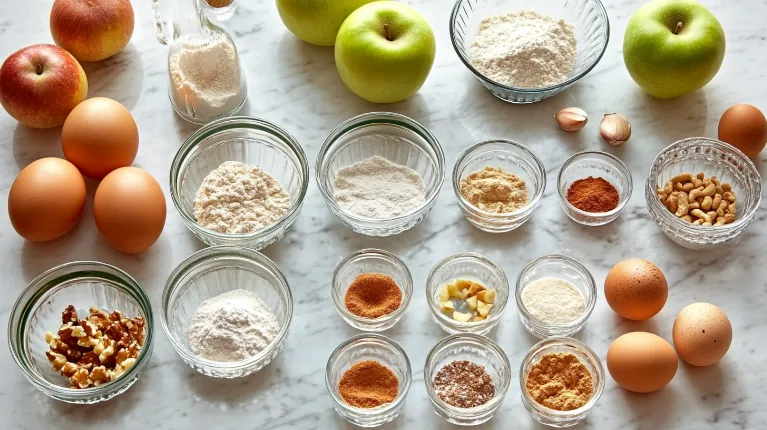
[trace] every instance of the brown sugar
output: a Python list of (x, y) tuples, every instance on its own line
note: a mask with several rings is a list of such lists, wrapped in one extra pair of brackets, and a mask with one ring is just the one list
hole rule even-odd
[(378, 318), (391, 313), (398, 309), (402, 301), (402, 292), (394, 279), (390, 276), (377, 273), (365, 273), (360, 275), (352, 282), (347, 291), (345, 297), (345, 305), (350, 312), (355, 315), (366, 318)]
[(568, 411), (580, 408), (586, 404), (593, 395), (593, 379), (587, 367), (572, 353), (552, 353), (542, 356), (539, 362), (533, 365), (527, 377), (525, 387), (532, 398), (538, 403), (550, 409), (562, 411)]
[(395, 374), (387, 367), (374, 360), (366, 360), (352, 365), (343, 375), (338, 386), (338, 390), (341, 397), (349, 405), (360, 408), (373, 408), (393, 401), (397, 398), (399, 389), (399, 382)]
[(567, 200), (575, 207), (583, 211), (593, 213), (609, 212), (617, 207), (620, 201), (620, 196), (616, 188), (608, 181), (600, 177), (590, 177), (577, 180), (572, 183), (567, 192)]

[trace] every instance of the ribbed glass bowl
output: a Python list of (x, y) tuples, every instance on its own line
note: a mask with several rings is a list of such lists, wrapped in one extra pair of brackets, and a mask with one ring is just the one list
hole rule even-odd
[[(387, 236), (401, 233), (413, 227), (426, 218), (434, 205), (444, 180), (444, 154), (438, 141), (427, 129), (417, 122), (405, 116), (395, 113), (377, 112), (364, 114), (347, 120), (330, 133), (319, 152), (316, 164), (316, 179), (322, 195), (328, 207), (340, 222), (358, 233), (373, 236)], [(335, 178), (341, 169), (376, 155), (383, 157), (395, 163), (409, 167), (415, 171), (422, 177), (425, 187), (425, 201), (419, 207), (399, 216), (383, 219), (368, 218), (344, 210), (335, 200)]]
[[(259, 250), (281, 239), (299, 215), (309, 183), (308, 163), (304, 151), (294, 137), (280, 127), (264, 120), (250, 117), (231, 117), (214, 121), (201, 128), (187, 139), (176, 154), (172, 163), (170, 173), (170, 188), (171, 198), (180, 216), (189, 230), (203, 242), (209, 245), (227, 245), (248, 247)], [(250, 165), (257, 165), (277, 179), (291, 197), (291, 205), (287, 213), (274, 224), (262, 230), (246, 234), (231, 234), (221, 233), (203, 228), (194, 218), (194, 200), (204, 178), (225, 161), (238, 161)]]
[[(163, 329), (177, 352), (186, 363), (199, 372), (212, 377), (233, 378), (245, 376), (260, 370), (275, 358), (280, 351), (287, 337), (293, 311), (293, 301), (291, 291), (287, 281), (277, 266), (266, 256), (249, 248), (222, 246), (215, 246), (196, 252), (180, 264), (170, 275), (163, 292), (161, 320)], [(280, 332), (270, 345), (258, 354), (243, 360), (234, 362), (218, 362), (200, 357), (190, 348), (188, 328), (189, 320), (197, 308), (203, 301), (236, 289), (246, 290), (257, 294), (275, 315), (280, 325)]]
[[(27, 379), (37, 388), (49, 397), (69, 403), (90, 404), (105, 401), (124, 392), (136, 382), (148, 366), (154, 344), (153, 316), (149, 299), (137, 281), (123, 271), (113, 266), (97, 262), (71, 262), (48, 270), (33, 280), (19, 296), (11, 311), (8, 327), (8, 342), (14, 359)], [(92, 306), (111, 312), (117, 309), (130, 318), (141, 316), (146, 321), (144, 345), (136, 361), (125, 373), (115, 380), (98, 387), (83, 389), (73, 389), (67, 379), (54, 369), (44, 353), (49, 349), (44, 337), (47, 330), (56, 333), (62, 324), (61, 314), (70, 303), (76, 308), (81, 319), (88, 315)]]
[[(675, 142), (660, 152), (653, 162), (649, 172), (645, 188), (646, 205), (654, 221), (670, 239), (681, 246), (693, 249), (699, 249), (723, 243), (733, 239), (742, 233), (753, 220), (761, 202), (761, 178), (753, 162), (743, 153), (731, 145), (711, 138), (695, 137)], [(681, 173), (690, 173), (694, 175), (701, 171), (708, 177), (715, 176), (722, 182), (729, 183), (736, 196), (737, 211), (735, 221), (723, 226), (696, 226), (682, 221), (669, 211), (660, 201), (657, 194), (656, 185), (662, 188), (669, 179)]]
[[(585, 76), (593, 69), (603, 56), (608, 44), (610, 30), (607, 12), (600, 0), (551, 0), (543, 2), (538, 0), (458, 0), (453, 9), (450, 20), (450, 35), (453, 46), (460, 59), (473, 75), (494, 95), (502, 100), (513, 103), (533, 103), (557, 94), (564, 90)], [(471, 65), (470, 52), (481, 21), (493, 15), (515, 12), (523, 9), (530, 9), (563, 19), (574, 26), (578, 52), (575, 67), (565, 81), (555, 85), (535, 89), (511, 87), (494, 81), (484, 76)]]

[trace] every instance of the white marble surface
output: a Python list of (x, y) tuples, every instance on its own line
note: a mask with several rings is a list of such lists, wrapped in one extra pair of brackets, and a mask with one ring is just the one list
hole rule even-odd
[[(346, 90), (335, 71), (331, 49), (313, 47), (298, 41), (282, 26), (272, 0), (240, 0), (241, 8), (229, 25), (238, 44), (249, 80), (249, 101), (244, 112), (276, 122), (297, 136), (312, 164), (327, 133), (341, 121), (367, 111), (389, 109), (413, 117), (431, 129), (444, 146), (448, 171), (464, 148), (483, 139), (503, 137), (524, 142), (541, 156), (550, 175), (545, 197), (531, 221), (511, 234), (489, 235), (470, 226), (457, 207), (448, 181), (430, 218), (406, 234), (382, 240), (360, 236), (340, 226), (328, 212), (312, 180), (303, 212), (288, 236), (265, 251), (285, 272), (296, 298), (294, 319), (285, 348), (275, 361), (258, 374), (241, 380), (223, 381), (207, 378), (188, 368), (175, 353), (156, 320), (157, 343), (149, 370), (131, 390), (108, 403), (92, 406), (73, 406), (50, 400), (30, 385), (12, 361), (5, 336), (0, 336), (0, 409), (4, 428), (160, 428), (275, 429), (352, 428), (334, 413), (325, 385), (324, 368), (331, 349), (356, 332), (337, 315), (330, 300), (330, 275), (341, 257), (362, 247), (380, 247), (400, 255), (412, 270), (417, 292), (403, 320), (386, 334), (404, 346), (412, 363), (415, 378), (403, 413), (386, 429), (451, 428), (432, 412), (423, 384), (422, 368), (428, 350), (445, 334), (429, 318), (423, 291), (428, 272), (439, 259), (451, 253), (470, 250), (485, 253), (500, 263), (512, 280), (531, 258), (560, 251), (583, 261), (601, 286), (607, 269), (628, 256), (648, 258), (662, 267), (671, 285), (668, 303), (659, 315), (641, 324), (618, 319), (601, 297), (584, 331), (578, 335), (604, 358), (611, 340), (631, 330), (651, 330), (670, 341), (673, 318), (682, 307), (696, 301), (709, 301), (721, 307), (731, 318), (735, 335), (730, 352), (720, 364), (702, 370), (681, 364), (674, 380), (664, 391), (649, 395), (629, 394), (608, 378), (605, 393), (581, 428), (618, 429), (767, 428), (767, 316), (767, 284), (763, 260), (767, 213), (761, 208), (754, 223), (737, 243), (716, 252), (691, 252), (668, 241), (646, 213), (642, 187), (652, 158), (664, 146), (685, 136), (716, 136), (717, 119), (728, 105), (747, 101), (767, 109), (767, 85), (764, 56), (767, 4), (764, 0), (704, 0), (721, 21), (728, 37), (727, 55), (719, 75), (703, 90), (674, 101), (658, 102), (643, 94), (624, 69), (620, 45), (627, 20), (642, 0), (609, 0), (612, 36), (606, 55), (590, 75), (561, 95), (532, 106), (512, 106), (496, 100), (475, 81), (455, 55), (448, 37), (449, 0), (408, 0), (428, 17), (438, 37), (437, 63), (421, 92), (407, 102), (385, 107), (365, 103)], [(129, 107), (138, 122), (142, 141), (135, 164), (154, 174), (167, 194), (169, 165), (177, 147), (195, 128), (175, 117), (166, 95), (166, 48), (155, 41), (148, 0), (135, 0), (137, 27), (127, 51), (102, 63), (85, 65), (90, 84), (90, 96), (111, 96)], [(0, 217), (0, 247), (6, 253), (0, 263), (0, 319), (6, 324), (13, 299), (34, 276), (53, 266), (73, 260), (93, 259), (115, 264), (135, 276), (148, 292), (157, 315), (165, 279), (176, 264), (203, 245), (188, 232), (170, 203), (165, 230), (158, 243), (142, 256), (125, 256), (107, 247), (95, 229), (89, 204), (82, 222), (70, 235), (50, 244), (27, 244), (13, 232), (6, 216)], [(623, 159), (634, 174), (634, 194), (625, 213), (613, 224), (600, 228), (585, 228), (570, 221), (559, 208), (554, 183), (559, 166), (573, 152), (585, 149), (607, 150)], [(25, 128), (0, 111), (0, 212), (5, 213), (8, 188), (19, 169), (41, 156), (60, 155), (59, 130), (37, 131)], [(47, 17), (52, 0), (3, 1), (0, 16), (0, 59), (31, 43), (51, 42)], [(493, 337), (507, 351), (515, 373), (523, 356), (535, 341), (520, 324), (515, 307), (510, 305)], [(598, 123), (602, 113), (620, 111), (633, 121), (634, 136), (625, 146), (613, 149), (598, 139)], [(522, 407), (516, 377), (498, 416), (482, 428), (539, 428)], [(559, 132), (551, 116), (565, 106), (582, 106), (593, 119), (578, 135)], [(766, 152), (757, 161), (761, 171), (767, 166)]]

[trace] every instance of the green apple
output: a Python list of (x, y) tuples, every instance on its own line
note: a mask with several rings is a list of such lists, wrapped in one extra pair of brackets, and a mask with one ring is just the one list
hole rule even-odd
[(312, 44), (323, 46), (333, 46), (339, 29), (346, 18), (359, 7), (376, 0), (276, 0), (278, 12), (285, 26), (294, 34), (302, 40)]
[(436, 46), (434, 34), (428, 22), (413, 7), (394, 1), (377, 1), (361, 7), (351, 14), (342, 25), (338, 33), (335, 48), (335, 57), (336, 65), (342, 80), (350, 90), (365, 100), (376, 103), (392, 103), (404, 100), (415, 94), (422, 86), (431, 70), (435, 58)]
[(625, 64), (631, 76), (639, 86), (652, 96), (663, 99), (671, 99), (702, 88), (718, 73), (724, 57), (726, 45), (724, 31), (721, 25), (714, 15), (701, 4), (692, 0), (654, 0), (640, 7), (630, 20), (625, 33), (623, 48)]

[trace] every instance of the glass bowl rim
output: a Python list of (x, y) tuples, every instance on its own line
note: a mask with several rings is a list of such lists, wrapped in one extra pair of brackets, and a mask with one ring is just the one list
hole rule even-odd
[(532, 94), (545, 93), (571, 85), (584, 77), (593, 70), (603, 57), (609, 44), (610, 34), (610, 28), (609, 17), (605, 8), (601, 0), (585, 0), (597, 4), (601, 16), (604, 20), (604, 24), (603, 28), (605, 37), (605, 41), (601, 48), (600, 53), (595, 57), (594, 61), (579, 74), (561, 83), (539, 88), (521, 88), (505, 85), (488, 78), (473, 67), (470, 62), (462, 53), (456, 41), (456, 24), (461, 5), (472, 0), (457, 0), (453, 8), (450, 18), (449, 32), (452, 45), (461, 62), (468, 68), (473, 75), (480, 78), (484, 82), (500, 88), (507, 91)]
[[(187, 138), (174, 156), (170, 170), (170, 192), (172, 203), (187, 226), (193, 227), (195, 231), (206, 236), (221, 240), (239, 240), (256, 239), (269, 236), (283, 228), (285, 222), (294, 218), (298, 213), (303, 204), (308, 190), (309, 176), (309, 167), (307, 158), (303, 149), (297, 140), (286, 130), (274, 123), (260, 118), (248, 116), (230, 116), (211, 121), (200, 128)], [(287, 145), (299, 161), (302, 177), (300, 189), (295, 199), (291, 196), (291, 206), (286, 214), (273, 224), (263, 229), (248, 234), (228, 233), (222, 233), (204, 228), (194, 218), (189, 216), (182, 206), (177, 190), (179, 183), (178, 177), (181, 166), (193, 149), (201, 144), (203, 140), (221, 132), (241, 128), (258, 130), (275, 137)]]
[[(194, 253), (177, 265), (168, 277), (162, 294), (161, 323), (164, 332), (176, 351), (184, 360), (212, 369), (230, 371), (245, 370), (258, 363), (279, 349), (286, 339), (293, 316), (293, 298), (289, 284), (280, 270), (272, 260), (263, 254), (250, 248), (226, 245), (221, 245), (204, 248)], [(248, 260), (253, 260), (262, 265), (274, 276), (280, 280), (281, 284), (277, 286), (270, 284), (275, 290), (281, 290), (285, 297), (286, 319), (285, 323), (281, 325), (279, 333), (267, 348), (254, 355), (242, 360), (233, 362), (222, 362), (204, 358), (196, 354), (184, 344), (177, 341), (171, 331), (169, 323), (170, 299), (180, 286), (179, 282), (188, 272), (217, 257), (239, 257)]]
[[(629, 168), (617, 157), (607, 152), (601, 151), (586, 150), (578, 152), (569, 157), (562, 165), (557, 176), (557, 191), (560, 201), (567, 206), (567, 208), (575, 213), (584, 217), (608, 217), (616, 214), (623, 210), (630, 200), (633, 192), (633, 178)], [(607, 212), (589, 212), (581, 210), (570, 203), (560, 186), (565, 169), (583, 157), (589, 155), (596, 155), (605, 156), (615, 162), (620, 170), (623, 170), (628, 182), (627, 191), (621, 196), (617, 207)]]
[[(334, 128), (327, 137), (319, 150), (315, 166), (315, 178), (321, 194), (326, 202), (334, 212), (341, 213), (346, 218), (354, 222), (364, 223), (377, 222), (391, 222), (404, 221), (430, 207), (436, 200), (444, 183), (445, 169), (445, 159), (443, 150), (437, 138), (424, 126), (413, 119), (401, 114), (381, 111), (364, 113), (346, 120)], [(376, 124), (403, 128), (421, 137), (435, 153), (436, 165), (436, 170), (439, 180), (429, 192), (422, 204), (406, 213), (390, 218), (370, 218), (357, 215), (342, 208), (337, 204), (334, 197), (325, 186), (323, 176), (327, 173), (323, 167), (326, 158), (330, 149), (340, 138), (353, 131), (362, 127)]]

